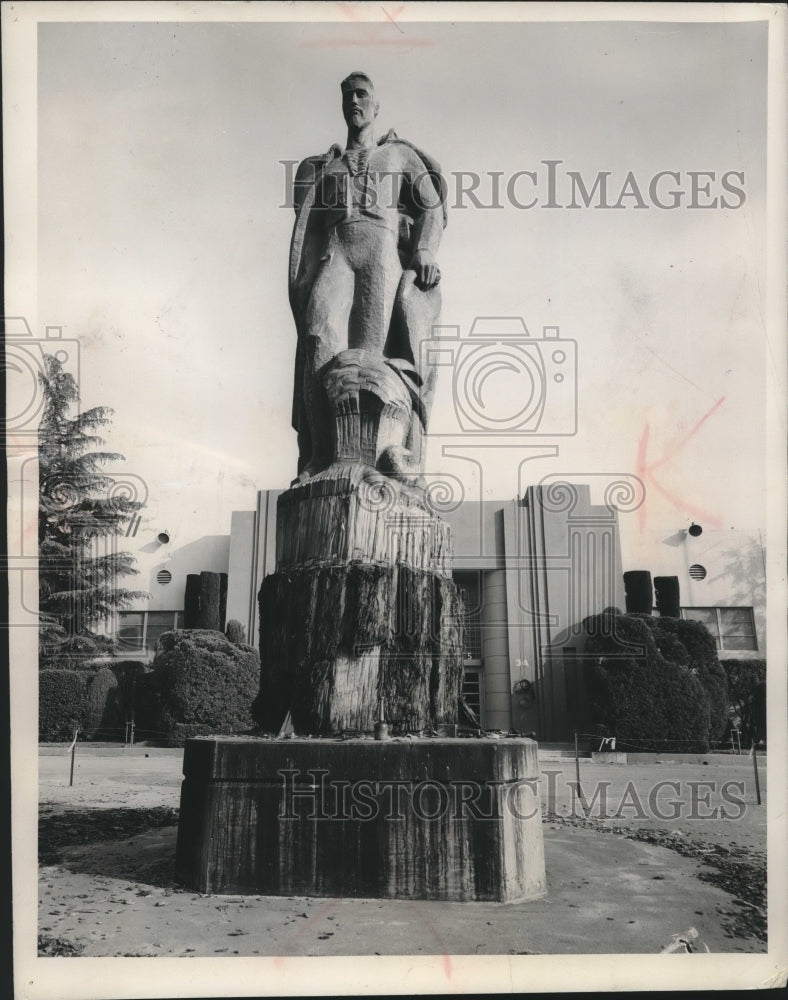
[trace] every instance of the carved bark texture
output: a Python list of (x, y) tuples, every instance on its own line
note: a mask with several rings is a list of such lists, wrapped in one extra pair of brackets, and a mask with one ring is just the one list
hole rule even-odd
[(279, 497), (277, 512), (277, 568), (301, 567), (305, 565), (357, 561), (390, 565), (401, 563), (447, 575), (451, 575), (451, 536), (449, 526), (428, 507), (421, 492), (380, 476), (370, 480), (358, 479), (363, 467), (356, 465), (335, 465), (320, 476), (291, 488)]
[(263, 581), (259, 596), (260, 619), (261, 687), (253, 709), (255, 720), (268, 731), (277, 732), (289, 710), (296, 732), (315, 735), (348, 731), (371, 732), (382, 715), (395, 732), (413, 732), (456, 722), (462, 665), (462, 608), (451, 574), (451, 538), (449, 526), (430, 508), (423, 490), (386, 478), (357, 462), (335, 465), (280, 495), (277, 511), (277, 570)]
[(371, 731), (381, 712), (396, 731), (416, 731), (455, 721), (461, 670), (461, 606), (456, 586), (451, 579), (403, 565), (388, 567), (356, 563), (344, 566), (311, 567), (272, 574), (264, 580), (260, 594), (261, 648), (261, 690), (254, 708), (255, 719), (267, 730), (276, 730), (289, 709), (297, 732), (317, 734), (347, 730)]

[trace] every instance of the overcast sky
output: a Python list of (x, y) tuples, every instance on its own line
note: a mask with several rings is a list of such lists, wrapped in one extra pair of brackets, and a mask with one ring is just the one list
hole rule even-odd
[[(530, 462), (527, 480), (517, 480), (523, 447), (485, 453), (483, 496), (509, 500), (526, 484), (551, 474), (636, 473), (648, 427), (647, 463), (668, 457), (655, 474), (665, 492), (648, 483), (648, 515), (657, 518), (675, 512), (677, 529), (700, 515), (721, 526), (754, 527), (763, 523), (764, 470), (766, 30), (764, 24), (619, 23), (395, 24), (48, 23), (39, 26), (38, 64), (39, 108), (39, 321), (80, 340), (83, 404), (115, 407), (110, 443), (150, 485), (149, 516), (158, 523), (190, 525), (189, 536), (227, 532), (232, 509), (252, 509), (257, 488), (284, 488), (296, 472), (296, 444), (290, 421), (295, 332), (287, 301), (286, 272), (293, 213), (286, 206), (284, 160), (295, 160), (345, 141), (338, 82), (353, 68), (373, 76), (381, 106), (378, 135), (391, 128), (437, 157), (449, 181), (449, 220), (439, 254), (444, 305), (441, 322), (468, 333), (475, 316), (522, 316), (534, 339), (549, 325), (577, 344), (579, 421), (574, 438), (506, 438), (507, 444), (559, 445), (559, 456)], [(615, 202), (630, 170), (649, 207), (629, 196), (621, 209), (546, 208), (546, 160), (558, 160), (558, 201), (569, 202), (567, 171), (578, 171), (590, 187), (599, 171), (608, 171), (609, 200)], [(541, 198), (536, 207), (489, 209), (456, 203), (456, 173), (467, 170), (484, 176), (478, 195), (488, 203), (492, 170), (507, 179), (524, 170), (537, 172), (536, 188), (521, 179), (518, 199)], [(676, 171), (683, 202), (675, 211), (656, 208), (648, 197), (649, 181), (660, 171)], [(470, 463), (443, 455), (436, 435), (427, 466), (460, 477), (471, 498), (480, 488)], [(739, 207), (692, 209), (689, 171), (711, 171), (710, 194)], [(432, 429), (456, 433), (450, 369), (443, 371)], [(730, 171), (743, 172), (744, 200), (721, 189), (720, 177)], [(511, 375), (499, 372), (499, 400), (519, 390)], [(685, 446), (680, 442), (712, 411)]]

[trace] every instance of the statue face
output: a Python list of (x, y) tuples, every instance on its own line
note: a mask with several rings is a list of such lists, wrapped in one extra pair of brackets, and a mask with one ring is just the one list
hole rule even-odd
[(375, 98), (373, 89), (367, 81), (360, 78), (352, 79), (342, 89), (342, 108), (345, 121), (348, 126), (359, 128), (372, 123), (377, 115), (379, 106)]

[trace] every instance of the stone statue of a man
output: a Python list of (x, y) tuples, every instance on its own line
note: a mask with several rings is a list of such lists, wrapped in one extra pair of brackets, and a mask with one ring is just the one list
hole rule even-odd
[[(326, 372), (338, 357), (355, 359), (362, 368), (375, 358), (407, 388), (410, 425), (402, 442), (388, 446), (377, 462), (382, 471), (404, 478), (418, 468), (434, 388), (435, 370), (421, 359), (420, 343), (429, 336), (440, 311), (439, 272), (436, 256), (446, 219), (440, 168), (431, 158), (391, 132), (376, 142), (373, 129), (379, 108), (371, 79), (356, 71), (341, 82), (342, 108), (348, 130), (345, 150), (336, 145), (325, 155), (306, 158), (297, 169), (294, 197), (296, 217), (290, 256), (290, 299), (298, 333), (293, 414), (299, 440), (299, 478), (304, 482), (332, 462), (332, 430), (324, 384)], [(364, 378), (377, 381), (368, 366)]]

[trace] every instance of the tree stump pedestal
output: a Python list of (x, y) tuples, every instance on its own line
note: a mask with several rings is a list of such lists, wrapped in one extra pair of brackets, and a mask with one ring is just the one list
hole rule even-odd
[(462, 664), (462, 607), (451, 574), (451, 539), (448, 525), (427, 505), (423, 491), (384, 477), (365, 466), (337, 463), (325, 472), (285, 492), (279, 498), (277, 514), (277, 570), (263, 581), (259, 596), (261, 631), (261, 688), (254, 707), (255, 718), (266, 731), (277, 732), (289, 710), (295, 731), (302, 734), (371, 733), (377, 721), (385, 719), (393, 732), (429, 732), (456, 723)]

